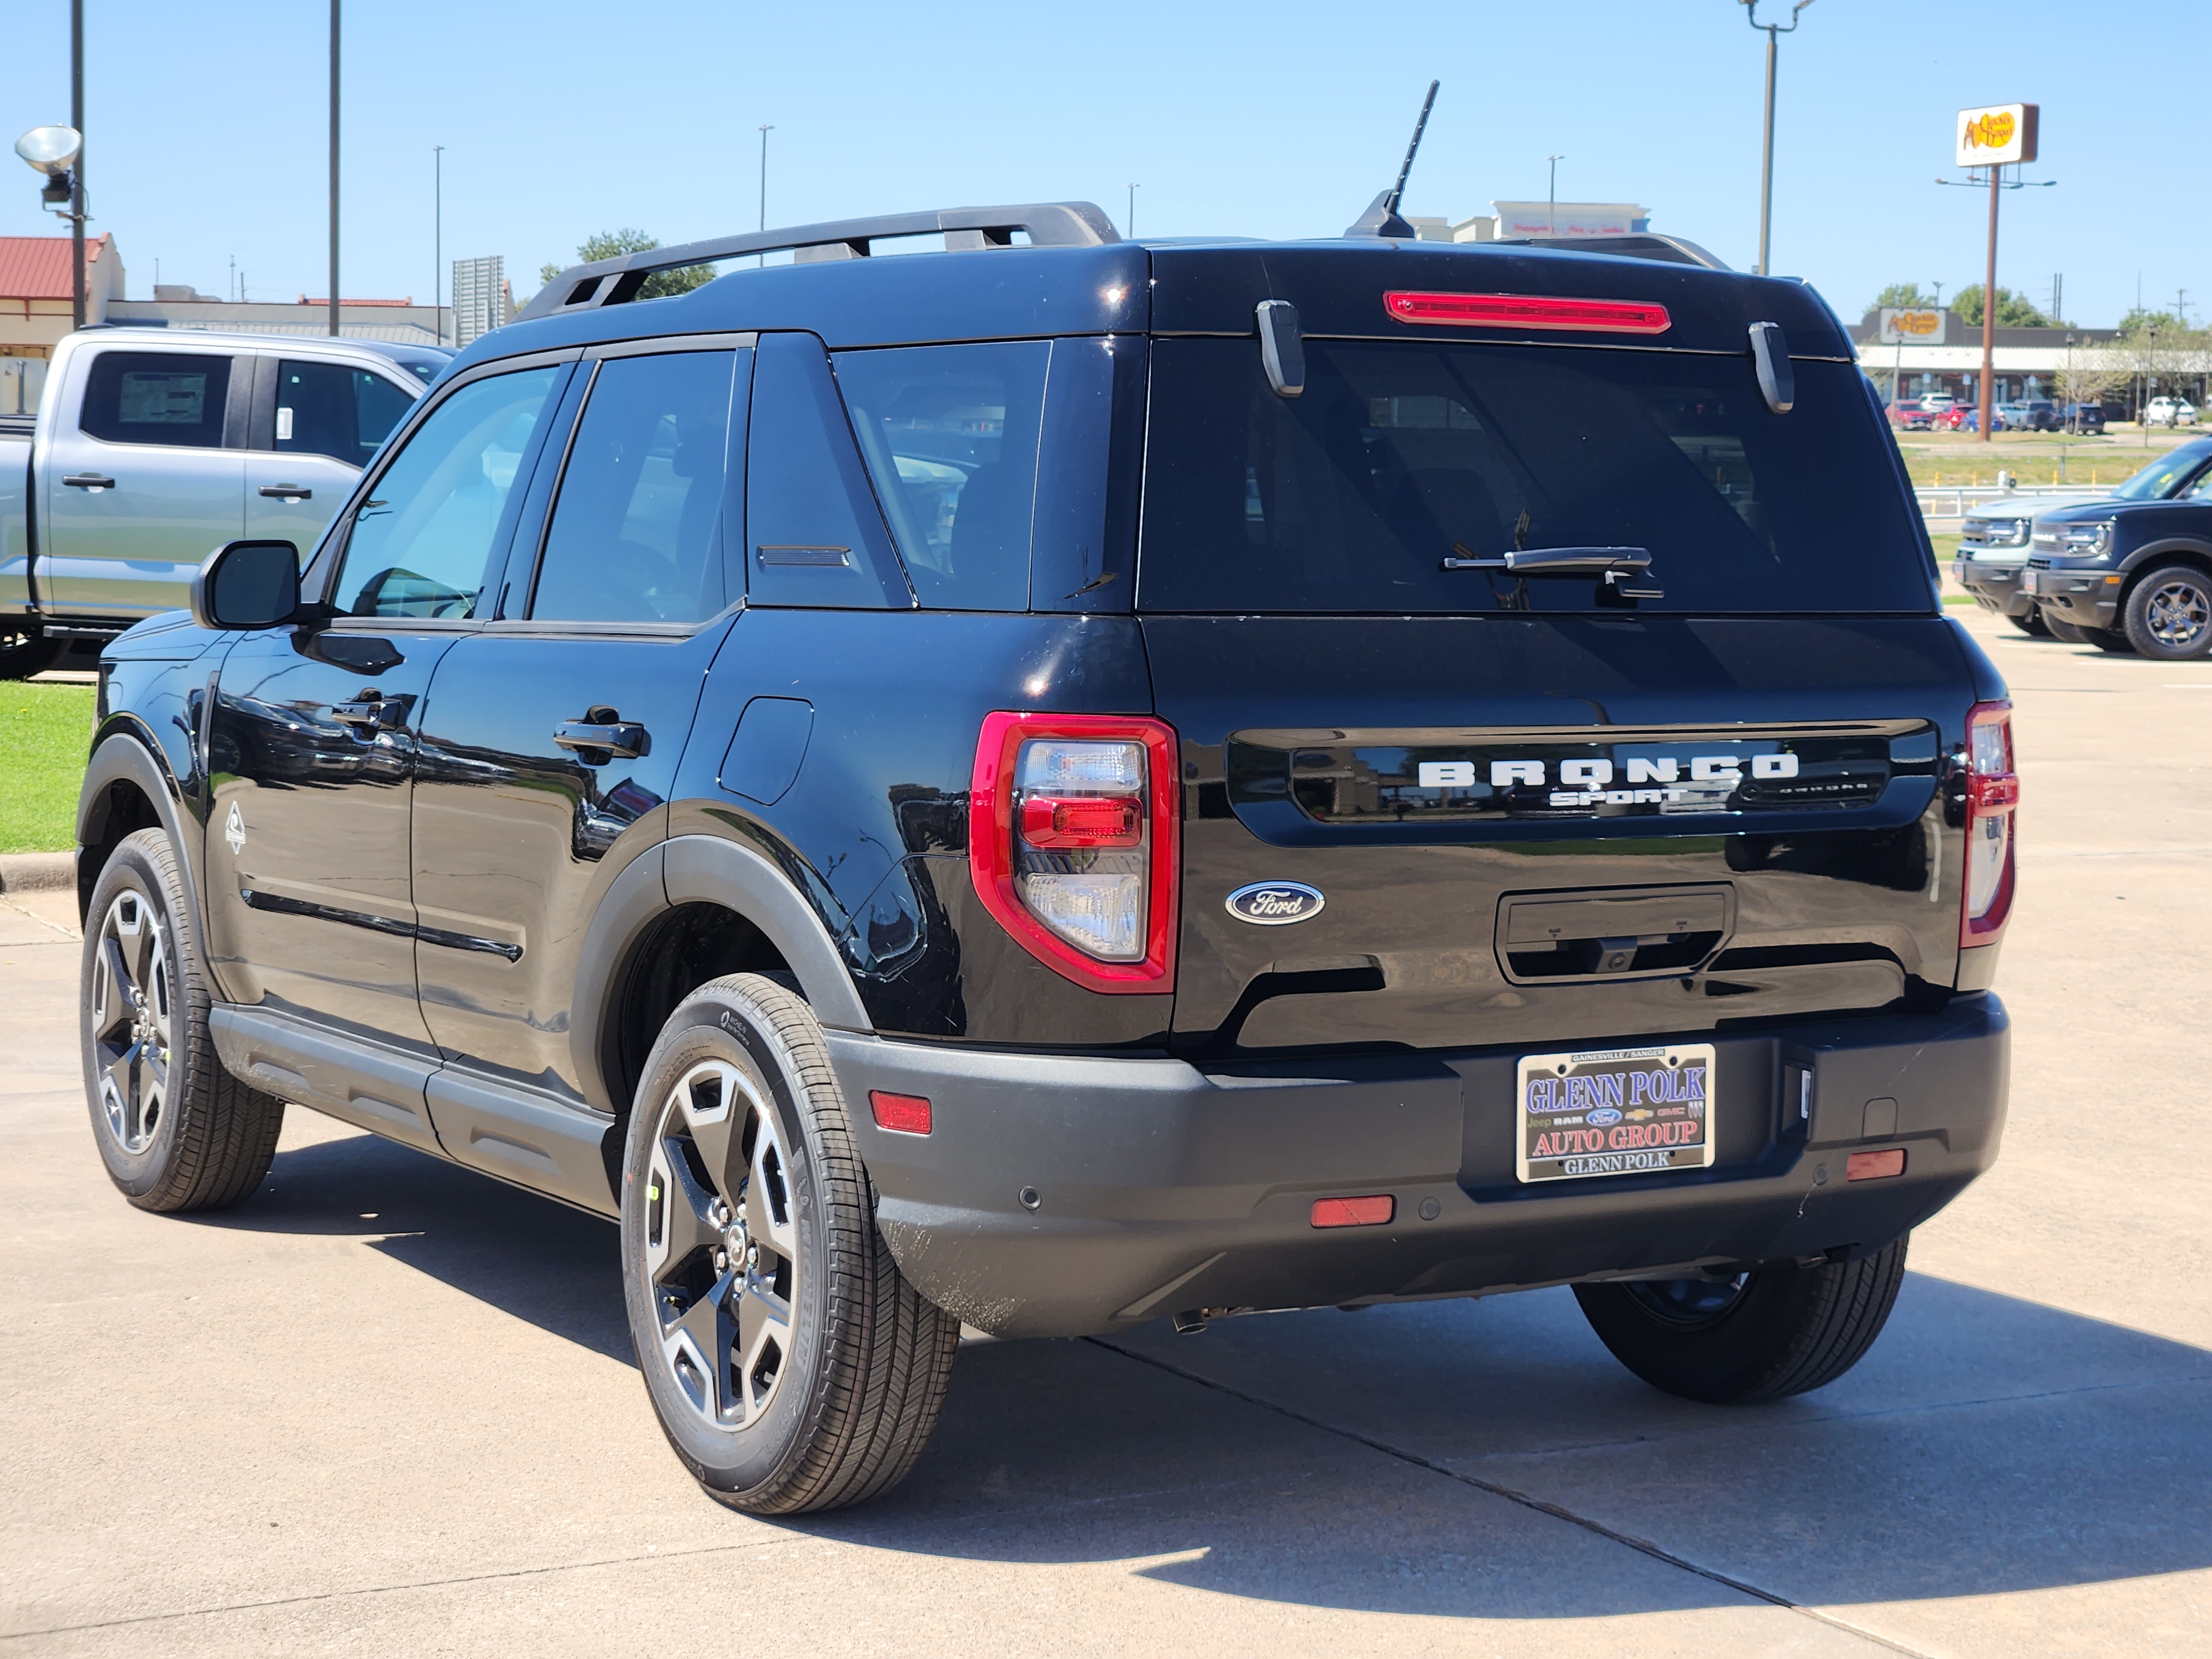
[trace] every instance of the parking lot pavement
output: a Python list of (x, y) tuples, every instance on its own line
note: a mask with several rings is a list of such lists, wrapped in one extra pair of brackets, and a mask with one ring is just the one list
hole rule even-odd
[(182, 1221), (131, 1211), (104, 1181), (85, 1126), (74, 1048), (76, 955), (66, 895), (0, 898), (0, 1653), (587, 1653), (774, 1638), (807, 1652), (1463, 1651), (1545, 1655), (2212, 1653), (2212, 1227), (2196, 1152), (2212, 939), (2212, 774), (2198, 736), (2212, 716), (2212, 665), (2161, 665), (2026, 638), (1972, 621), (2014, 686), (2024, 790), (2023, 893), (1999, 981), (2015, 1016), (2012, 1117), (1997, 1169), (1920, 1233), (1891, 1329), (1856, 1371), (1818, 1395), (1754, 1411), (1697, 1407), (1643, 1388), (1598, 1346), (1565, 1292), (1223, 1322), (1200, 1336), (985, 1346), (963, 1351), (943, 1429), (908, 1486), (874, 1508), (782, 1523), (729, 1515), (697, 1495), (659, 1439), (629, 1361), (606, 1224), (295, 1110), (264, 1192), (226, 1215)]

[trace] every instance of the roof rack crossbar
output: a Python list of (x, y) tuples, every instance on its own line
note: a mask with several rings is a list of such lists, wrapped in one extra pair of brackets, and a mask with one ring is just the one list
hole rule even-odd
[(943, 234), (947, 252), (1012, 246), (1015, 233), (1025, 234), (1031, 246), (1096, 246), (1121, 240), (1103, 211), (1090, 203), (1064, 202), (1003, 206), (953, 208), (821, 223), (714, 239), (650, 250), (569, 267), (544, 285), (517, 317), (516, 321), (629, 301), (654, 272), (708, 264), (749, 254), (790, 251), (800, 263), (869, 257), (874, 240)]

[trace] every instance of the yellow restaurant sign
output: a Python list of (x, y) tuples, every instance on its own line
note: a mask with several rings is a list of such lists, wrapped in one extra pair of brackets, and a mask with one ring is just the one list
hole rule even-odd
[(1880, 343), (1942, 344), (1946, 335), (1945, 313), (1939, 309), (1925, 308), (1882, 307), (1880, 313)]
[(1960, 110), (1957, 118), (1956, 165), (1972, 168), (2037, 161), (2039, 105), (2016, 103)]

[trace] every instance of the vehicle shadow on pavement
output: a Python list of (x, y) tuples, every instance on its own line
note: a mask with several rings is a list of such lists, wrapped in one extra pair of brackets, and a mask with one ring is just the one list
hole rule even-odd
[[(772, 1524), (884, 1551), (1000, 1563), (1113, 1562), (1188, 1587), (1301, 1605), (1475, 1618), (1565, 1618), (1744, 1603), (1727, 1578), (1803, 1605), (1836, 1607), (2061, 1587), (2212, 1567), (2212, 1352), (2047, 1306), (1914, 1273), (1882, 1339), (1854, 1372), (1815, 1395), (1752, 1409), (1702, 1407), (1656, 1393), (1621, 1369), (1590, 1334), (1568, 1291), (1234, 1319), (1186, 1339), (1154, 1327), (1109, 1340), (988, 1344), (963, 1349), (939, 1431), (908, 1482), (875, 1505)], [(557, 1337), (630, 1363), (611, 1224), (382, 1140), (351, 1136), (286, 1149), (256, 1199), (204, 1224), (258, 1231), (361, 1235), (368, 1247)], [(1674, 1565), (1626, 1541), (1638, 1540), (1718, 1577)]]

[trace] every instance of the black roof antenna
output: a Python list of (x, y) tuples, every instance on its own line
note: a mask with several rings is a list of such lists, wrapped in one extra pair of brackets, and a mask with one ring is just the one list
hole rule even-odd
[(1398, 208), (1440, 83), (1432, 79), (1395, 185), (1378, 195), (1365, 212), (1342, 234), (1347, 238), (1365, 237), (1413, 239), (1417, 234), (1413, 226), (1399, 215)]

